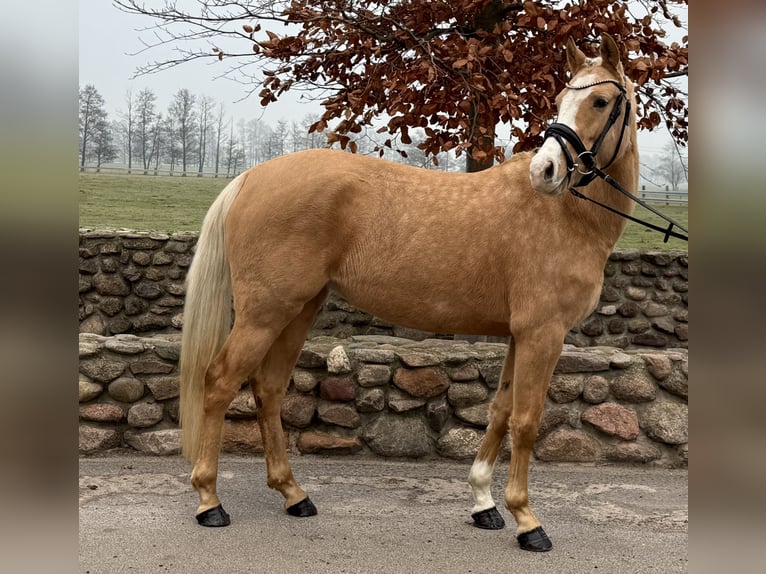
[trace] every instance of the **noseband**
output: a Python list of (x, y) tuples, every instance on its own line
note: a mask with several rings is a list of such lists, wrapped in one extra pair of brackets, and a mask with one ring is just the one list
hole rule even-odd
[[(575, 170), (582, 176), (574, 187), (584, 186), (591, 182), (596, 176), (596, 169), (607, 169), (615, 160), (621, 146), (630, 115), (630, 102), (627, 98), (625, 87), (613, 80), (605, 80), (581, 86), (573, 86), (567, 83), (566, 88), (575, 90), (586, 89), (597, 85), (610, 83), (618, 87), (620, 91), (607, 121), (601, 133), (590, 150), (586, 149), (582, 141), (575, 131), (565, 124), (559, 123), (553, 123), (545, 131), (544, 140), (552, 136), (559, 144), (564, 154), (567, 166), (569, 180)], [(616, 122), (621, 110), (623, 100), (625, 104), (625, 111), (618, 141), (611, 158), (607, 164), (600, 168), (595, 165), (595, 158), (608, 132)], [(569, 143), (575, 151), (577, 162), (570, 153), (566, 143)]]

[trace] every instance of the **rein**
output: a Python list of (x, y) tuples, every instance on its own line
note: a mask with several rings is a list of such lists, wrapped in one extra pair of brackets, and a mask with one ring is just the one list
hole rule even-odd
[[(573, 86), (567, 83), (566, 88), (578, 90), (589, 88), (596, 85), (610, 83), (616, 86), (620, 91), (604, 128), (591, 149), (587, 149), (575, 131), (565, 124), (553, 123), (545, 131), (544, 140), (552, 136), (559, 144), (564, 154), (570, 181), (574, 171), (581, 175), (580, 180), (569, 188), (573, 196), (586, 200), (622, 217), (664, 234), (665, 244), (671, 236), (688, 242), (688, 230), (671, 218), (663, 214), (627, 190), (609, 175), (604, 172), (615, 160), (622, 143), (625, 131), (629, 121), (631, 105), (627, 98), (625, 87), (613, 80), (604, 80), (581, 86)], [(661, 218), (669, 224), (667, 229), (622, 212), (587, 196), (574, 188), (584, 186), (593, 181), (597, 176), (624, 195)], [(608, 132), (617, 121), (623, 100), (625, 103), (625, 111), (618, 141), (611, 158), (601, 169), (595, 163), (595, 158)], [(570, 144), (576, 152), (577, 162), (571, 155), (566, 143)], [(686, 235), (674, 231), (674, 226), (683, 231)]]
[[(609, 211), (646, 227), (664, 234), (663, 242), (666, 243), (671, 236), (688, 242), (688, 230), (671, 218), (663, 214), (656, 209), (622, 187), (617, 181), (597, 167), (593, 167), (595, 174), (618, 191), (632, 200), (636, 203), (647, 209), (664, 220), (669, 224), (667, 228), (662, 227), (640, 219), (628, 214), (622, 212), (589, 197), (577, 190), (572, 186), (569, 190), (575, 197), (586, 200), (599, 206)], [(687, 234), (685, 235), (673, 230), (675, 226)]]

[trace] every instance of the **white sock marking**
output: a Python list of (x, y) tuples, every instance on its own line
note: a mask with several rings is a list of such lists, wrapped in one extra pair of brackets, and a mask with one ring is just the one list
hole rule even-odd
[(472, 510), (472, 514), (494, 507), (495, 505), (491, 492), (491, 484), (494, 464), (489, 464), (485, 461), (475, 461), (473, 464), (469, 473), (468, 481), (472, 488), (475, 504)]

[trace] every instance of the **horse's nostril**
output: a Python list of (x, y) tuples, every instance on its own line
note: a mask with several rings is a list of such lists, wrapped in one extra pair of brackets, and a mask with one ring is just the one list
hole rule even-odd
[(546, 180), (550, 180), (553, 178), (554, 174), (554, 166), (552, 162), (549, 162), (546, 167), (544, 171), (544, 176)]

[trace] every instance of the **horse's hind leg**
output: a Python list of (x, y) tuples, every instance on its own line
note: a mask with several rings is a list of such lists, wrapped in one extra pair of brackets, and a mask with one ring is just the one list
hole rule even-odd
[(472, 489), (475, 502), (471, 515), (474, 521), (473, 525), (480, 528), (494, 530), (503, 528), (505, 523), (496, 506), (491, 493), (491, 484), (494, 467), (502, 442), (508, 431), (508, 425), (512, 410), (513, 379), (515, 348), (513, 340), (511, 340), (500, 377), (500, 381), (490, 408), (490, 421), (484, 438), (470, 470), (468, 481)]
[(506, 506), (513, 515), (517, 523), (517, 538), (522, 549), (534, 551), (549, 551), (553, 545), (529, 506), (528, 485), (528, 470), (530, 457), (538, 432), (548, 386), (562, 347), (564, 332), (553, 327), (537, 327), (514, 335), (516, 346), (513, 388), (513, 410), (511, 416), (510, 430), (512, 439), (512, 453), (509, 472), (509, 478), (505, 493)]
[(303, 345), (307, 333), (327, 293), (326, 289), (305, 305), (300, 314), (283, 330), (254, 374), (251, 385), (256, 405), (257, 418), (263, 441), (267, 468), (267, 483), (270, 488), (278, 490), (284, 497), (284, 505), (290, 515), (303, 517), (317, 514), (316, 509), (304, 491), (295, 481), (287, 456), (287, 448), (281, 422), (280, 410), (289, 382), (290, 375)]
[(218, 463), (225, 412), (242, 384), (260, 363), (280, 331), (281, 327), (271, 327), (249, 321), (244, 315), (238, 317), (221, 350), (210, 365), (205, 376), (205, 384), (202, 419), (200, 427), (199, 445), (191, 479), (192, 484), (201, 499), (196, 513), (197, 521), (204, 526), (224, 526), (229, 524), (229, 517), (221, 506), (216, 490)]

